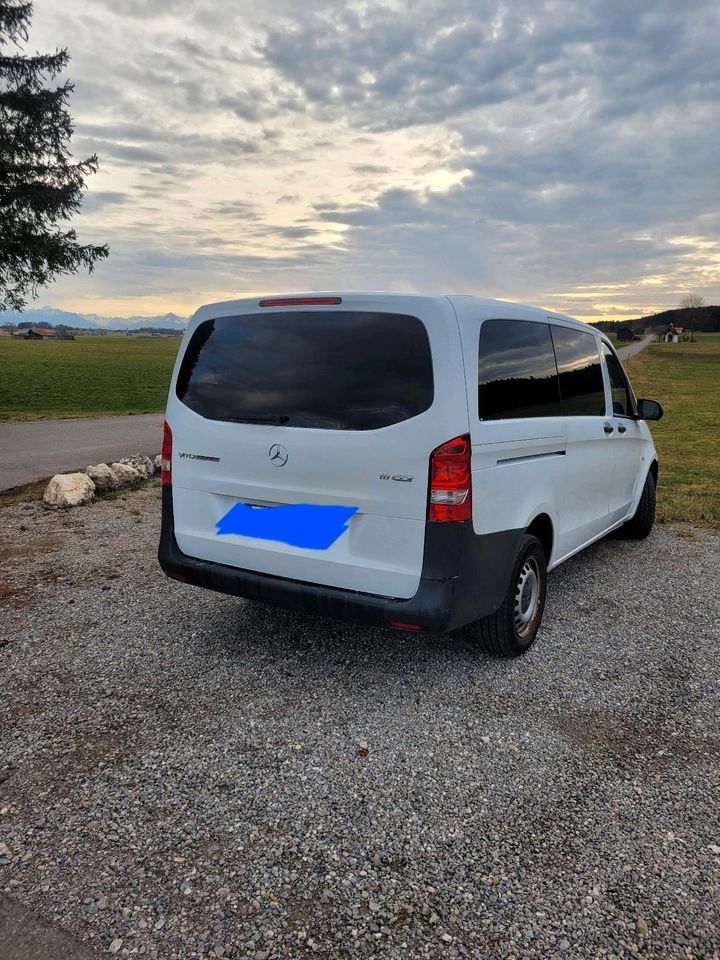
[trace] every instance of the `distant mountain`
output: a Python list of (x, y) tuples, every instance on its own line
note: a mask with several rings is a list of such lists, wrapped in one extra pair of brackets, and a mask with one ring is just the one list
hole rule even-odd
[(28, 309), (21, 313), (16, 311), (0, 311), (0, 326), (9, 323), (15, 325), (20, 322), (37, 324), (46, 323), (54, 326), (61, 324), (80, 329), (107, 330), (131, 330), (146, 327), (184, 330), (188, 320), (173, 313), (156, 316), (108, 317), (95, 314), (82, 314), (48, 306)]

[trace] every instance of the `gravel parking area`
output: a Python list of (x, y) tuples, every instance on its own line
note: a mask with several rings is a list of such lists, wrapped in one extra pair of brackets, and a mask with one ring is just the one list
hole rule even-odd
[(191, 588), (162, 577), (155, 559), (159, 521), (159, 483), (67, 513), (45, 511), (37, 502), (0, 509), (0, 864), (5, 911), (29, 909), (79, 944), (77, 953), (158, 958), (281, 958), (598, 957), (717, 958), (720, 954), (720, 584), (718, 579), (720, 535), (690, 528), (658, 528), (644, 545), (610, 538), (552, 574), (545, 622), (532, 653), (514, 662), (497, 662), (478, 653), (466, 637), (428, 638), (353, 627), (296, 615)]

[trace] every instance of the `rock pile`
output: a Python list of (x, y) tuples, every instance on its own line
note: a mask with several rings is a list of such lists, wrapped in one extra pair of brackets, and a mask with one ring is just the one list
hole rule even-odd
[(104, 463), (93, 465), (87, 467), (86, 472), (87, 476), (94, 482), (96, 491), (105, 492), (117, 489), (119, 485), (118, 477), (111, 467)]
[(142, 479), (146, 479), (146, 475), (128, 463), (116, 462), (111, 464), (110, 468), (116, 477), (119, 486), (124, 486)]
[(152, 458), (142, 455), (134, 455), (110, 464), (102, 463), (88, 466), (84, 472), (65, 474), (58, 474), (52, 477), (45, 490), (43, 498), (45, 504), (55, 507), (71, 507), (89, 503), (94, 497), (96, 491), (101, 493), (110, 492), (153, 476), (161, 468), (161, 455)]
[(44, 493), (44, 502), (49, 505), (59, 507), (68, 507), (77, 506), (88, 502), (93, 499), (96, 487), (92, 479), (85, 473), (78, 473), (55, 475), (50, 481)]

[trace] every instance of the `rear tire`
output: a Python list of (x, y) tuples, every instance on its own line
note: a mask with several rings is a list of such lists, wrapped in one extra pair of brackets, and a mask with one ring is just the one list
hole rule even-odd
[(633, 517), (623, 525), (621, 529), (624, 536), (639, 540), (645, 539), (650, 533), (654, 524), (656, 509), (656, 491), (654, 478), (651, 472), (648, 472), (637, 509)]
[(473, 624), (477, 642), (484, 651), (494, 656), (509, 658), (524, 654), (532, 645), (540, 625), (545, 604), (547, 581), (547, 572), (545, 552), (539, 539), (530, 535), (523, 535), (517, 549), (508, 590), (499, 609), (494, 613)]

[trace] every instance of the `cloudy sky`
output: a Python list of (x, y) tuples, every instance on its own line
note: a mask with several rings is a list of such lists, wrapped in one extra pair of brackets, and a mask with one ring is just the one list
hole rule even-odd
[(101, 162), (76, 225), (83, 239), (111, 244), (111, 257), (91, 276), (66, 277), (42, 293), (38, 303), (113, 315), (189, 313), (203, 302), (258, 293), (362, 288), (467, 293), (528, 301), (588, 319), (634, 316), (673, 305), (688, 291), (720, 303), (720, 4), (715, 0), (512, 0), (262, 0), (36, 0), (31, 48), (69, 47), (77, 156), (97, 152)]

